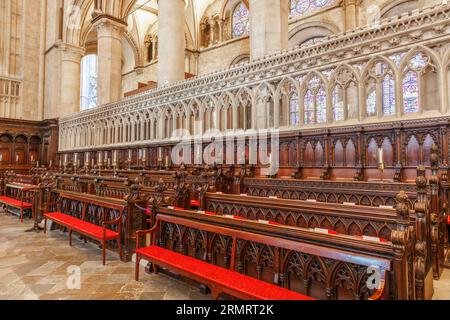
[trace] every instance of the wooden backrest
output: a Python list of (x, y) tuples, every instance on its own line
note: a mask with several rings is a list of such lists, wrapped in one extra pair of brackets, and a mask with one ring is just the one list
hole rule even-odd
[[(69, 174), (59, 174), (57, 177), (57, 189), (61, 190), (95, 195), (101, 197), (119, 199), (124, 199), (127, 195), (129, 191), (128, 188), (131, 182), (128, 178), (123, 178), (104, 176), (93, 176)], [(140, 193), (146, 197), (154, 197), (161, 196), (173, 198), (174, 194), (174, 191), (169, 189), (159, 190), (156, 186), (151, 187), (142, 185), (141, 187)]]
[(388, 183), (376, 182), (352, 181), (334, 181), (330, 180), (326, 181), (320, 180), (292, 179), (243, 178), (243, 192), (253, 196), (259, 196), (263, 197), (276, 196), (283, 199), (302, 200), (313, 199), (321, 202), (336, 203), (352, 202), (358, 205), (367, 206), (395, 206), (395, 197), (401, 190), (407, 193), (411, 207), (413, 207), (417, 197), (417, 186), (413, 183), (400, 183), (392, 182)]
[(31, 203), (34, 203), (35, 197), (35, 195), (39, 187), (37, 185), (14, 182), (12, 182), (5, 185), (4, 194), (5, 195), (11, 198), (16, 199), (20, 201)]
[[(186, 211), (161, 208), (158, 212), (157, 219), (159, 226), (158, 245), (233, 270), (321, 299), (367, 299), (374, 293), (367, 288), (368, 267), (378, 267), (381, 271), (382, 279), (385, 279), (388, 285), (384, 293), (385, 298), (402, 297), (407, 291), (407, 284), (401, 284), (397, 278), (399, 271), (394, 269), (395, 251), (392, 243), (379, 243), (343, 235), (328, 235), (289, 226), (273, 226), (251, 221), (231, 219), (219, 216), (212, 216)], [(384, 277), (387, 272), (391, 277)]]
[(403, 217), (393, 208), (383, 208), (314, 202), (273, 198), (268, 198), (225, 194), (207, 193), (203, 201), (203, 209), (223, 215), (236, 215), (252, 220), (264, 220), (275, 221), (281, 224), (306, 228), (320, 228), (334, 230), (339, 233), (350, 235), (361, 235), (378, 237), (390, 240), (392, 232), (411, 225), (409, 217)]
[(108, 221), (120, 221), (127, 206), (127, 201), (117, 199), (100, 197), (93, 195), (84, 194), (65, 191), (59, 191), (57, 190), (54, 192), (58, 193), (58, 211), (75, 216), (83, 220), (91, 222), (97, 225), (102, 225), (103, 222)]

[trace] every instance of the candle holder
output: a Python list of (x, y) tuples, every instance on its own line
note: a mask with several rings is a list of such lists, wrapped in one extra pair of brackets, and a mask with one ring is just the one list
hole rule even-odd
[(377, 159), (377, 167), (380, 173), (380, 181), (383, 182), (383, 173), (385, 168), (383, 155), (384, 151), (383, 148), (379, 148), (378, 150)]
[(118, 165), (116, 161), (114, 161), (112, 165), (113, 170), (113, 174), (116, 178), (117, 174)]
[(90, 166), (89, 161), (86, 161), (85, 164), (85, 174), (88, 175), (90, 170)]
[(377, 167), (380, 173), (380, 181), (383, 182), (383, 175), (385, 167), (383, 162), (379, 162), (381, 163), (378, 163)]

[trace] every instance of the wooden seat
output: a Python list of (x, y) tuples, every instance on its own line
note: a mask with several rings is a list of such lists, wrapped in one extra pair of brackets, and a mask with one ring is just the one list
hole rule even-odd
[(191, 207), (198, 208), (200, 205), (200, 201), (198, 200), (192, 200), (190, 201)]
[(23, 222), (24, 218), (24, 214), (26, 210), (27, 210), (31, 211), (31, 215), (33, 215), (33, 204), (25, 201), (23, 200), (26, 199), (30, 201), (34, 201), (34, 197), (25, 197), (22, 192), (26, 192), (28, 189), (23, 188), (18, 192), (18, 196), (20, 200), (10, 197), (6, 196), (0, 196), (0, 204), (3, 204), (6, 208), (10, 207), (15, 208), (20, 210), (20, 221)]
[(227, 293), (233, 296), (241, 299), (262, 300), (316, 300), (312, 298), (251, 277), (220, 267), (156, 246), (151, 246), (136, 250), (138, 257), (136, 260), (136, 281), (139, 281), (139, 262), (142, 257), (157, 265), (173, 270), (182, 275), (205, 284), (212, 290), (213, 299), (217, 299), (220, 293)]
[[(104, 266), (106, 263), (106, 242), (116, 240), (120, 257), (122, 260), (122, 245), (121, 241), (122, 227), (122, 217), (125, 206), (109, 203), (105, 200), (95, 199), (86, 195), (78, 194), (67, 192), (61, 192), (59, 198), (59, 205), (63, 199), (79, 201), (82, 203), (82, 209), (81, 218), (76, 217), (64, 212), (58, 211), (44, 213), (44, 231), (46, 234), (47, 228), (47, 220), (50, 220), (68, 229), (69, 233), (69, 243), (72, 247), (72, 232), (76, 232), (88, 238), (100, 241), (102, 245), (102, 261)], [(86, 211), (88, 210), (88, 206), (97, 206), (100, 210), (104, 212), (109, 209), (118, 211), (118, 217), (111, 221), (108, 221), (106, 215), (103, 213), (101, 217), (100, 225), (99, 225), (86, 221)], [(112, 226), (115, 226), (115, 230), (111, 230)]]
[(4, 196), (0, 196), (0, 203), (18, 208), (29, 209), (27, 208), (32, 208), (32, 204), (14, 199), (9, 197)]
[(111, 230), (104, 227), (98, 226), (93, 224), (76, 218), (63, 213), (57, 212), (52, 213), (45, 213), (44, 216), (49, 220), (51, 220), (60, 225), (64, 226), (77, 232), (82, 233), (85, 235), (98, 240), (104, 238), (108, 241), (111, 240), (118, 239), (119, 233)]

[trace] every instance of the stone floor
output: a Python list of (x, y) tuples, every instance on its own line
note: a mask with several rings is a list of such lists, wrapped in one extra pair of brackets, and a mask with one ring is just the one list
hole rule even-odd
[[(141, 282), (134, 281), (134, 264), (120, 262), (116, 252), (107, 252), (107, 264), (104, 268), (101, 263), (101, 250), (93, 244), (85, 244), (74, 237), (74, 247), (69, 247), (67, 235), (57, 231), (53, 231), (47, 234), (23, 233), (26, 229), (32, 226), (31, 221), (21, 225), (16, 217), (6, 216), (0, 211), (0, 300), (33, 300), (37, 299), (48, 300), (82, 300), (86, 299), (107, 300), (121, 299), (168, 300), (209, 299), (210, 297), (201, 294), (198, 289), (162, 274), (154, 275), (148, 275), (141, 271)], [(439, 300), (450, 299), (450, 270), (446, 270), (440, 281), (435, 282), (435, 290), (434, 299)], [(80, 267), (81, 289), (70, 290), (69, 287), (73, 286), (75, 277), (68, 273), (71, 267)]]
[[(41, 233), (23, 233), (26, 229), (31, 227), (33, 223), (20, 224), (16, 217), (6, 216), (0, 210), (0, 300), (82, 300), (86, 299), (101, 300), (129, 299), (162, 300), (169, 300), (210, 299), (195, 288), (162, 274), (154, 275), (147, 275), (142, 269), (140, 282), (134, 281), (134, 263), (124, 263), (119, 261), (117, 252), (107, 252), (107, 265), (103, 267), (101, 261), (101, 250), (94, 244), (85, 244), (74, 237), (74, 247), (68, 247), (68, 236), (58, 231), (53, 231), (45, 235)], [(77, 282), (71, 281), (76, 278), (68, 273), (70, 266), (80, 267), (81, 289), (69, 290)]]

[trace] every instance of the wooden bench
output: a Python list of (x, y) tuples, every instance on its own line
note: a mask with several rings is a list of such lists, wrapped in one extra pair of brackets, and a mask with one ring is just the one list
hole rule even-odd
[[(151, 262), (153, 272), (158, 272), (158, 267), (162, 267), (205, 285), (211, 290), (214, 300), (224, 293), (240, 299), (377, 299), (383, 298), (407, 299), (407, 284), (398, 282), (405, 276), (402, 269), (393, 271), (394, 260), (399, 259), (391, 243), (374, 243), (354, 237), (323, 234), (293, 227), (272, 225), (239, 219), (228, 219), (222, 216), (189, 211), (161, 208), (156, 217), (156, 226), (150, 230), (138, 231), (136, 256), (136, 279), (139, 280), (139, 266), (142, 258)], [(367, 289), (367, 267), (377, 267), (380, 271), (380, 281), (378, 290)], [(149, 247), (141, 247), (140, 239), (147, 234), (152, 234)], [(389, 283), (389, 290), (384, 291), (385, 283)], [(385, 274), (392, 271), (390, 279)]]
[(418, 197), (426, 197), (429, 203), (426, 207), (425, 235), (429, 249), (427, 265), (432, 265), (434, 279), (438, 281), (444, 269), (445, 251), (448, 244), (448, 235), (446, 231), (446, 219), (449, 207), (448, 203), (450, 186), (447, 182), (447, 174), (439, 178), (437, 163), (431, 169), (431, 175), (427, 179), (425, 167), (421, 166), (417, 167), (416, 174), (418, 178), (415, 182), (394, 182), (364, 181), (297, 179), (282, 178), (272, 179), (260, 177), (255, 178), (245, 177), (239, 180), (237, 189), (250, 195), (266, 198), (272, 196), (285, 199), (296, 200), (315, 200), (322, 203), (354, 203), (358, 205), (374, 207), (395, 206), (395, 198), (399, 191), (406, 191), (411, 208), (415, 207)]
[(120, 257), (122, 260), (122, 220), (124, 211), (126, 207), (126, 202), (119, 202), (115, 199), (107, 199), (93, 198), (85, 195), (68, 192), (60, 192), (58, 202), (58, 211), (52, 212), (44, 213), (44, 223), (45, 227), (44, 232), (47, 232), (47, 220), (50, 220), (61, 226), (67, 228), (69, 232), (69, 243), (72, 247), (72, 233), (75, 232), (80, 234), (84, 237), (86, 242), (86, 237), (99, 241), (102, 246), (102, 261), (104, 266), (106, 262), (106, 242), (116, 240)]
[[(0, 204), (4, 207), (5, 211), (13, 214), (17, 214), (20, 218), (20, 220), (23, 224), (25, 212), (30, 212), (30, 218), (34, 217), (34, 213), (35, 205), (34, 207), (35, 192), (38, 188), (38, 186), (18, 183), (7, 183), (5, 187), (3, 194), (4, 195), (0, 195)], [(14, 210), (18, 210), (17, 212)]]
[[(340, 234), (355, 236), (361, 236), (374, 241), (392, 241), (397, 235), (398, 230), (408, 230), (409, 239), (406, 245), (400, 247), (407, 259), (417, 261), (411, 269), (415, 269), (414, 273), (416, 278), (416, 295), (428, 300), (433, 294), (433, 269), (430, 233), (422, 233), (425, 220), (425, 212), (420, 211), (420, 216), (411, 210), (406, 194), (401, 192), (396, 199), (397, 203), (395, 208), (389, 207), (376, 207), (360, 206), (352, 204), (334, 204), (312, 201), (280, 199), (275, 197), (255, 197), (244, 195), (234, 195), (218, 193), (206, 193), (202, 200), (202, 206), (203, 210), (226, 216), (233, 216), (256, 221), (275, 222), (279, 224), (318, 230), (324, 232), (331, 230)], [(426, 209), (426, 204), (421, 197), (416, 203), (418, 210)], [(425, 264), (416, 263), (424, 259)], [(416, 268), (424, 268), (420, 270)]]

